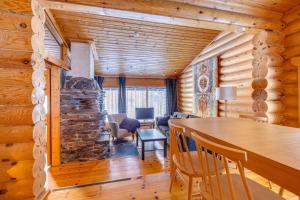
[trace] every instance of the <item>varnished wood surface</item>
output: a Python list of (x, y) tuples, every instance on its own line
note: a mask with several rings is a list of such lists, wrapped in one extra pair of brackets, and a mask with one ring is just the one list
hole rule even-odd
[(95, 62), (95, 73), (108, 76), (117, 76), (121, 74), (128, 76), (155, 77), (163, 78), (170, 76), (175, 76), (181, 72), (192, 60), (218, 33), (219, 31), (184, 27), (124, 19), (72, 12), (68, 12), (53, 10), (52, 12), (64, 36), (68, 40), (73, 39), (77, 40), (84, 39), (94, 40), (98, 55), (99, 55), (99, 60)]
[(204, 0), (200, 1), (190, 0), (170, 0), (173, 1), (180, 2), (184, 2), (189, 4), (208, 7), (231, 11), (239, 13), (250, 13), (250, 12), (259, 16), (264, 17), (271, 18), (270, 14), (276, 18), (280, 16), (281, 12), (287, 11), (300, 4), (300, 0), (285, 1), (287, 0), (230, 0), (226, 1), (222, 0)]
[[(170, 177), (168, 173), (166, 173), (168, 169), (168, 160), (163, 159), (162, 153), (158, 151), (159, 152), (146, 152), (147, 158), (144, 162), (138, 157), (129, 157), (87, 162), (67, 164), (51, 168), (48, 173), (49, 177), (48, 185), (50, 189), (60, 189), (49, 194), (48, 199), (53, 199), (57, 200), (64, 199), (76, 200), (81, 199), (104, 199), (108, 198), (117, 200), (122, 199), (133, 199), (134, 196), (136, 200), (144, 199), (186, 199), (187, 191), (186, 185), (178, 177), (172, 190), (172, 194), (169, 194), (168, 189), (170, 181)], [(94, 185), (87, 187), (70, 188), (66, 189), (65, 187), (80, 186), (83, 184), (90, 184), (121, 179), (125, 178), (129, 178), (131, 180), (101, 185)], [(249, 171), (247, 171), (245, 176), (267, 187), (268, 183), (264, 178)], [(289, 200), (299, 200), (296, 196), (288, 191), (284, 191), (283, 196)], [(278, 186), (272, 183), (272, 190), (278, 192), (279, 188)], [(197, 193), (196, 179), (194, 182), (193, 191)], [(231, 170), (235, 170), (235, 166), (230, 166)], [(117, 192), (116, 196), (112, 196), (110, 195)], [(142, 191), (144, 196), (140, 196)]]
[(183, 185), (178, 184), (174, 185), (174, 193), (168, 193), (169, 181), (169, 173), (158, 173), (150, 175), (134, 177), (129, 180), (111, 183), (80, 188), (70, 189), (52, 192), (47, 199), (50, 200), (69, 199), (76, 200), (85, 199), (118, 200), (139, 200), (168, 199), (179, 200), (186, 199), (185, 190), (183, 190)]
[(135, 177), (147, 174), (159, 173), (168, 170), (168, 160), (163, 157), (163, 153), (159, 151), (154, 152), (146, 152), (145, 155), (148, 158), (143, 162), (138, 155), (138, 157), (131, 157), (115, 158), (103, 160), (78, 163), (73, 163), (61, 165), (56, 167), (52, 167), (49, 171), (49, 183), (49, 188), (53, 189), (63, 187), (75, 185), (88, 184), (103, 181), (113, 180), (125, 178)]
[[(150, 78), (135, 78), (127, 77), (126, 82), (126, 86), (131, 87), (165, 87), (165, 79), (160, 79), (154, 78), (156, 79)], [(103, 87), (112, 88), (118, 88), (119, 84), (118, 79), (118, 77), (104, 77)]]
[(300, 139), (300, 133), (299, 129), (275, 125), (253, 122), (249, 120), (228, 118), (206, 118), (204, 119), (196, 118), (194, 119), (172, 119), (171, 122), (177, 125), (185, 127), (188, 132), (196, 132), (202, 136), (211, 139), (216, 142), (245, 150), (247, 152), (248, 160), (245, 167), (267, 178), (285, 188), (299, 195), (300, 193), (300, 147), (299, 143)]
[[(100, 2), (93, 0), (83, 2), (79, 0), (53, 0), (45, 2), (46, 6), (54, 9), (59, 9), (86, 13), (90, 13), (114, 16), (115, 17), (119, 17), (156, 22), (178, 24), (185, 26), (197, 26), (203, 28), (209, 27), (209, 28), (217, 30), (226, 30), (231, 29), (231, 30), (240, 26), (245, 27), (251, 27), (263, 29), (279, 29), (284, 25), (273, 17), (271, 20), (257, 16), (255, 11), (251, 10), (247, 10), (243, 14), (227, 12), (223, 10), (219, 10), (219, 5), (209, 9), (206, 5), (209, 3), (202, 3), (202, 5), (195, 1), (177, 0), (176, 2), (172, 1), (162, 0), (149, 1), (143, 0), (111, 0), (107, 1), (103, 0)], [(118, 10), (118, 12), (113, 12), (113, 10)], [(239, 3), (243, 5), (244, 1)]]

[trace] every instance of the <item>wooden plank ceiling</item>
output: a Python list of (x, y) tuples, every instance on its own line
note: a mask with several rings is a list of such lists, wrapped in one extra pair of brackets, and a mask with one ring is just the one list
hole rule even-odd
[(61, 11), (53, 11), (52, 12), (66, 40), (94, 40), (97, 50), (99, 56), (99, 60), (95, 62), (95, 70), (96, 74), (108, 76), (114, 76), (125, 75), (129, 77), (134, 77), (138, 76), (163, 78), (173, 76), (179, 74), (205, 46), (209, 44), (219, 31), (194, 28), (154, 23), (95, 15)]
[[(176, 75), (180, 73), (193, 59), (219, 32), (218, 30), (236, 30), (237, 27), (281, 30), (284, 25), (280, 20), (284, 12), (300, 5), (300, 0), (200, 0), (154, 0), (150, 1), (146, 0), (91, 0), (87, 1), (75, 0), (47, 0), (46, 3), (49, 9), (51, 8), (55, 18), (63, 33), (66, 40), (91, 40), (95, 41), (99, 59), (95, 64), (95, 68), (96, 74), (111, 76), (117, 76), (121, 75), (132, 76), (158, 77), (162, 78)], [(163, 17), (170, 17), (168, 25)], [(162, 23), (157, 23), (162, 16)], [(177, 26), (173, 24), (180, 24), (184, 26)], [(119, 12), (115, 10), (125, 11)]]

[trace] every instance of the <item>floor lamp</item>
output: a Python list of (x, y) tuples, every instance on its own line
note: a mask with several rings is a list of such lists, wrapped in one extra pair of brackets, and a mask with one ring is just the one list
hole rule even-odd
[(224, 100), (225, 102), (225, 117), (227, 117), (227, 102), (230, 100), (235, 100), (237, 96), (237, 88), (233, 86), (226, 86), (222, 87), (217, 87), (216, 90), (216, 100)]

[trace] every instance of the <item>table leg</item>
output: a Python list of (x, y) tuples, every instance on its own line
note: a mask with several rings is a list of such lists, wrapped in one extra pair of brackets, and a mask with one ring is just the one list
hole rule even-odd
[(138, 142), (139, 138), (138, 134), (136, 134), (136, 145), (138, 148)]
[(167, 140), (164, 140), (164, 156), (166, 159), (167, 155)]
[(142, 160), (144, 160), (145, 147), (144, 146), (144, 141), (142, 141), (142, 151), (141, 149), (142, 156)]

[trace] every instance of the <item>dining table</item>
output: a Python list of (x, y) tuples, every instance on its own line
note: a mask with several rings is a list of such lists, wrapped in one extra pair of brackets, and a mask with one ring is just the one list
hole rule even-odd
[(213, 117), (209, 118), (170, 119), (169, 124), (184, 127), (187, 137), (192, 132), (196, 133), (205, 138), (217, 143), (242, 150), (247, 153), (247, 161), (245, 165), (246, 168), (260, 175), (277, 184), (283, 188), (300, 196), (300, 129), (284, 126), (265, 123), (261, 123), (246, 119), (219, 117)]

